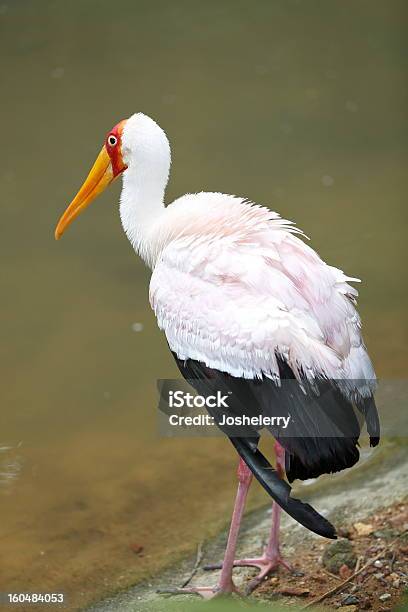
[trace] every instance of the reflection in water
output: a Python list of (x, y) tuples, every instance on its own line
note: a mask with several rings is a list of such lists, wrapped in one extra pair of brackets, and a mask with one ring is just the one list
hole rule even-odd
[(16, 447), (0, 444), (0, 494), (10, 494), (10, 487), (18, 476), (22, 468), (23, 462), (21, 455), (17, 454), (21, 444)]
[[(2, 374), (0, 428), (2, 440), (24, 440), (24, 447), (0, 453), (1, 472), (12, 474), (15, 462), (22, 466), (18, 476), (1, 484), (0, 525), (2, 590), (21, 587), (20, 576), (25, 576), (26, 590), (64, 590), (75, 606), (132, 583), (194, 547), (197, 542), (228, 522), (234, 488), (235, 456), (224, 439), (160, 439), (156, 430), (156, 380), (178, 376), (147, 302), (148, 274), (122, 235), (117, 210), (118, 185), (98, 201), (57, 245), (52, 237), (55, 223), (82, 181), (109, 127), (138, 110), (154, 116), (168, 133), (173, 149), (173, 169), (167, 201), (182, 193), (205, 189), (236, 193), (267, 204), (300, 225), (326, 260), (363, 280), (360, 304), (367, 343), (381, 378), (406, 376), (406, 342), (403, 337), (407, 304), (405, 252), (406, 168), (405, 41), (401, 2), (355, 3), (352, 16), (342, 0), (324, 3), (258, 1), (255, 5), (229, 0), (220, 3), (150, 2), (75, 2), (27, 0), (8, 4), (0, 11), (3, 153), (0, 174), (2, 201), (2, 336), (0, 364)], [(256, 485), (251, 495), (252, 507), (267, 500)], [(135, 544), (143, 546), (143, 555), (134, 555)]]

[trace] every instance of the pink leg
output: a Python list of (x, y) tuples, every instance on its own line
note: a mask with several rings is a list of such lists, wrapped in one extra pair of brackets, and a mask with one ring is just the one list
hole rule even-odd
[(237, 540), (246, 500), (248, 492), (252, 479), (252, 473), (242, 459), (240, 459), (237, 472), (238, 478), (238, 486), (225, 553), (219, 582), (216, 587), (196, 587), (162, 590), (159, 592), (175, 594), (192, 593), (198, 594), (207, 599), (223, 594), (229, 594), (237, 591), (232, 579)]
[[(284, 567), (290, 571), (291, 569), (290, 565), (283, 560), (280, 554), (279, 541), (280, 520), (281, 514), (281, 508), (275, 501), (272, 506), (272, 523), (270, 533), (269, 540), (264, 552), (264, 556), (272, 560), (275, 560)], [(284, 478), (285, 466), (285, 449), (277, 442), (275, 442), (276, 466), (279, 477)]]
[[(292, 571), (291, 567), (281, 556), (279, 544), (279, 536), (281, 509), (277, 503), (273, 501), (272, 510), (272, 523), (268, 543), (264, 550), (264, 554), (258, 558), (248, 558), (235, 560), (234, 566), (251, 566), (256, 567), (261, 571), (254, 579), (250, 581), (246, 589), (247, 593), (251, 593), (270, 573), (281, 565), (286, 569)], [(275, 441), (276, 467), (279, 477), (283, 478), (285, 469), (285, 452), (282, 446)], [(220, 565), (206, 566), (206, 569), (218, 569)]]

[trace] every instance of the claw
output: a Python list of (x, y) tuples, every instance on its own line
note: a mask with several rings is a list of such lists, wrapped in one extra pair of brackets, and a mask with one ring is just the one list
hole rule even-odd
[[(272, 559), (264, 555), (263, 557), (257, 558), (245, 558), (234, 561), (234, 567), (255, 567), (260, 570), (259, 574), (249, 582), (245, 590), (245, 594), (250, 594), (255, 590), (264, 579), (268, 577), (270, 573), (277, 569), (280, 565), (290, 572), (294, 572), (290, 564), (283, 559), (280, 555), (273, 558)], [(207, 571), (222, 569), (222, 563), (218, 563), (216, 564), (210, 564), (203, 567), (203, 569)]]
[(259, 574), (250, 581), (247, 586), (245, 592), (248, 594), (252, 593), (261, 583), (264, 580), (274, 571), (278, 569), (280, 565), (290, 572), (292, 572), (292, 567), (279, 556), (275, 557), (271, 559), (265, 556), (264, 557), (253, 559), (243, 559), (238, 562), (236, 566), (249, 566), (256, 567), (260, 570)]

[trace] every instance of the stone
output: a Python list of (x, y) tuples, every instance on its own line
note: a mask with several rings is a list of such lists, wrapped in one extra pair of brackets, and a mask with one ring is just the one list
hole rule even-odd
[(383, 594), (379, 597), (379, 600), (384, 601), (386, 601), (390, 599), (391, 598), (391, 594), (387, 593)]
[(344, 580), (350, 577), (352, 572), (352, 570), (345, 564), (343, 564), (339, 569), (339, 576)]
[(358, 605), (359, 603), (359, 598), (354, 595), (349, 595), (345, 597), (345, 598), (342, 602), (342, 607), (350, 605)]
[(374, 530), (374, 526), (371, 524), (364, 523), (360, 522), (356, 522), (353, 526), (358, 536), (366, 536), (371, 534)]
[(345, 565), (351, 569), (355, 567), (357, 559), (352, 545), (350, 541), (345, 539), (340, 539), (333, 542), (326, 546), (322, 559), (322, 563), (325, 568), (332, 573), (338, 574), (341, 567)]

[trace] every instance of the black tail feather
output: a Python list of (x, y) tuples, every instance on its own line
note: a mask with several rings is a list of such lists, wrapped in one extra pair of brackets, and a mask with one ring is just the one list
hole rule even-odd
[(281, 385), (277, 385), (275, 380), (264, 377), (260, 379), (243, 379), (209, 367), (203, 363), (192, 359), (181, 360), (173, 353), (177, 364), (184, 378), (203, 396), (211, 395), (218, 391), (229, 394), (228, 407), (209, 407), (208, 411), (220, 428), (229, 438), (239, 454), (268, 494), (290, 515), (301, 524), (317, 534), (333, 539), (337, 537), (334, 527), (308, 504), (290, 497), (291, 487), (286, 481), (280, 479), (277, 473), (257, 448), (261, 427), (248, 425), (237, 428), (219, 425), (223, 416), (246, 416), (291, 417), (284, 429), (271, 425), (268, 429), (285, 450), (285, 470), (288, 481), (317, 477), (322, 474), (336, 472), (353, 466), (359, 459), (359, 439), (361, 428), (359, 413), (365, 417), (371, 445), (378, 444), (380, 429), (378, 415), (373, 398), (354, 400), (343, 394), (334, 381), (319, 377), (310, 384), (305, 378), (300, 385), (288, 364), (278, 355)]
[(313, 532), (326, 538), (335, 539), (337, 538), (336, 532), (334, 526), (326, 519), (314, 510), (314, 508), (298, 499), (290, 497), (291, 489), (290, 485), (285, 481), (281, 479), (264, 456), (258, 449), (254, 450), (245, 438), (237, 438), (231, 437), (230, 440), (241, 457), (245, 462), (259, 482), (273, 499), (277, 502), (280, 507), (302, 525)]
[(351, 467), (357, 463), (359, 459), (358, 439), (344, 437), (340, 438), (289, 438), (281, 437), (278, 442), (286, 449), (285, 458), (285, 470), (289, 483), (296, 479), (305, 480), (318, 477), (324, 473), (334, 473)]
[(359, 399), (356, 403), (358, 409), (364, 416), (366, 423), (368, 433), (370, 437), (370, 446), (374, 447), (378, 445), (380, 438), (380, 425), (378, 412), (376, 406), (374, 397), (368, 397), (363, 399)]

